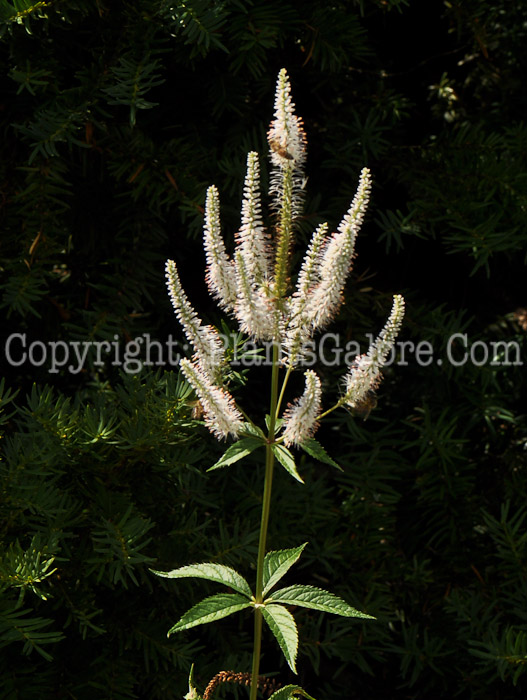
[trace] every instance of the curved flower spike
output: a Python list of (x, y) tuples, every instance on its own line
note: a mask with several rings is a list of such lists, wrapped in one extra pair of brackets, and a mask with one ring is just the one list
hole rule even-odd
[(229, 434), (236, 438), (243, 427), (243, 417), (237, 408), (233, 397), (224, 389), (213, 385), (208, 377), (199, 365), (183, 358), (180, 363), (181, 369), (187, 380), (194, 389), (200, 400), (204, 413), (205, 422), (210, 431), (219, 439), (226, 438)]
[(287, 325), (284, 341), (284, 347), (289, 365), (294, 366), (303, 359), (303, 353), (306, 343), (313, 336), (314, 328), (309, 317), (306, 313), (306, 305), (310, 296), (320, 281), (320, 265), (322, 257), (322, 252), (327, 241), (326, 236), (328, 228), (327, 223), (322, 223), (314, 232), (309, 246), (303, 261), (298, 278), (295, 291), (292, 297), (289, 309)]
[(195, 350), (194, 358), (201, 368), (211, 381), (216, 382), (220, 380), (225, 363), (224, 347), (216, 330), (210, 326), (204, 326), (191, 305), (182, 287), (174, 260), (168, 260), (166, 264), (166, 275), (169, 294), (177, 317), (183, 327), (186, 337)]
[(304, 373), (305, 379), (305, 389), (303, 395), (287, 408), (284, 414), (284, 426), (283, 435), (284, 443), (287, 447), (293, 444), (298, 445), (305, 441), (313, 435), (318, 427), (316, 418), (320, 411), (321, 399), (321, 383), (317, 374), (313, 370), (308, 370)]
[(352, 265), (356, 238), (362, 224), (369, 199), (371, 187), (371, 178), (369, 169), (365, 168), (361, 172), (359, 184), (357, 192), (347, 213), (339, 225), (337, 233), (333, 234), (327, 245), (323, 248), (319, 265), (320, 283), (313, 291), (306, 304), (306, 315), (315, 330), (326, 325), (333, 317), (341, 304), (343, 290)]
[(401, 327), (405, 309), (404, 298), (400, 295), (395, 295), (393, 299), (393, 306), (387, 323), (375, 341), (371, 344), (367, 354), (357, 356), (344, 380), (345, 384), (345, 394), (342, 402), (352, 408), (360, 404), (365, 398), (368, 392), (376, 388), (380, 382), (381, 376), (380, 371), (393, 347), (397, 335)]

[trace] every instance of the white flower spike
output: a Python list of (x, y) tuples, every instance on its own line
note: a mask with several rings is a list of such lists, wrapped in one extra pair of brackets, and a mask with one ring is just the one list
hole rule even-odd
[(220, 210), (219, 195), (215, 186), (210, 186), (207, 191), (205, 208), (204, 244), (207, 265), (206, 272), (206, 280), (211, 294), (217, 299), (220, 306), (227, 311), (233, 311), (236, 301), (236, 287), (233, 262), (229, 258), (225, 250), (225, 246), (221, 234), (219, 210)]
[(319, 378), (315, 372), (311, 370), (307, 370), (304, 374), (305, 380), (305, 389), (303, 395), (287, 408), (284, 414), (283, 437), (285, 446), (296, 445), (300, 445), (314, 434), (318, 426), (316, 418), (320, 412), (321, 398), (321, 383)]
[(367, 168), (362, 170), (357, 192), (347, 213), (339, 225), (337, 233), (333, 234), (331, 238), (323, 250), (319, 264), (320, 283), (313, 291), (306, 304), (306, 315), (310, 320), (314, 329), (323, 328), (335, 315), (342, 301), (343, 290), (352, 265), (354, 254), (356, 238), (362, 224), (369, 199), (371, 187), (371, 175)]
[(259, 167), (258, 156), (257, 152), (249, 152), (247, 160), (247, 168), (242, 205), (242, 218), (241, 227), (236, 237), (238, 248), (243, 256), (251, 283), (258, 285), (265, 284), (270, 277), (270, 256), (268, 236), (263, 226), (260, 196)]
[(292, 297), (289, 309), (288, 320), (284, 342), (284, 346), (287, 356), (288, 365), (293, 366), (302, 360), (306, 344), (313, 335), (315, 328), (309, 315), (306, 314), (306, 306), (315, 289), (320, 282), (322, 252), (327, 241), (326, 237), (328, 226), (325, 222), (316, 229), (304, 258), (298, 278), (295, 291)]
[(213, 327), (203, 325), (187, 298), (181, 284), (174, 260), (168, 260), (166, 264), (166, 275), (169, 294), (177, 317), (183, 327), (185, 334), (195, 351), (194, 357), (202, 369), (213, 382), (220, 380), (225, 364), (224, 348), (218, 333)]
[(242, 251), (236, 251), (236, 280), (238, 295), (235, 313), (240, 325), (241, 330), (258, 340), (270, 340), (274, 338), (277, 332), (276, 311), (271, 300), (267, 299), (263, 288), (256, 288), (252, 281), (252, 277), (248, 268), (247, 261)]
[(379, 384), (381, 377), (380, 371), (386, 361), (401, 327), (405, 309), (404, 298), (400, 295), (394, 295), (391, 313), (385, 326), (366, 354), (357, 357), (345, 378), (345, 391), (343, 403), (353, 408), (361, 403), (367, 395), (368, 391), (375, 389)]
[(229, 435), (237, 438), (243, 426), (243, 418), (236, 406), (233, 397), (224, 389), (213, 385), (208, 377), (199, 365), (183, 358), (180, 364), (182, 372), (195, 391), (198, 396), (204, 411), (205, 422), (210, 431), (219, 439), (225, 438)]
[(276, 168), (289, 168), (294, 165), (295, 169), (302, 170), (306, 156), (306, 140), (302, 120), (294, 113), (295, 106), (291, 99), (291, 91), (290, 82), (286, 70), (282, 69), (279, 73), (276, 90), (274, 119), (271, 123), (268, 135), (268, 140), (271, 151), (271, 161)]

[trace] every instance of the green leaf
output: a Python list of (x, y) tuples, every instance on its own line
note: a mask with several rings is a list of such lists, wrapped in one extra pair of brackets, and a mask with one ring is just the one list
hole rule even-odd
[[(280, 430), (284, 422), (284, 418), (277, 418), (275, 419), (274, 430), (274, 434), (276, 435)], [(270, 418), (269, 414), (266, 414), (265, 419), (265, 423), (268, 431), (269, 431), (270, 423)]]
[(201, 578), (224, 584), (229, 587), (250, 598), (252, 597), (252, 591), (246, 579), (230, 567), (219, 564), (209, 562), (200, 564), (188, 565), (169, 572), (156, 571), (151, 569), (152, 572), (160, 577), (177, 579), (184, 578)]
[(298, 559), (308, 542), (296, 548), (269, 552), (264, 558), (263, 575), (263, 595), (265, 596), (267, 593), (285, 574)]
[(343, 470), (328, 454), (323, 446), (314, 438), (309, 438), (299, 445), (305, 452), (319, 461), (330, 465), (342, 471)]
[(186, 612), (178, 622), (168, 631), (167, 636), (175, 632), (179, 632), (199, 625), (204, 624), (218, 620), (249, 607), (252, 604), (245, 598), (238, 594), (227, 594), (219, 594), (206, 598)]
[(277, 591), (266, 602), (279, 603), (299, 606), (321, 611), (332, 613), (346, 617), (352, 617), (370, 619), (376, 619), (372, 616), (361, 612), (352, 607), (339, 597), (327, 591), (313, 586), (303, 585), (294, 585)]
[(248, 434), (249, 436), (253, 436), (259, 438), (262, 444), (265, 444), (267, 437), (263, 430), (256, 425), (246, 422), (242, 430), (242, 434)]
[(248, 455), (253, 451), (264, 444), (261, 439), (250, 437), (241, 439), (229, 447), (219, 460), (206, 471), (218, 469), (227, 466), (240, 460)]
[(305, 483), (300, 476), (297, 471), (293, 455), (285, 446), (279, 444), (275, 444), (271, 446), (277, 459), (291, 476), (301, 483)]
[(308, 700), (316, 700), (299, 686), (295, 685), (287, 685), (274, 692), (269, 698), (269, 700), (289, 700), (296, 695), (300, 695), (304, 697)]
[(273, 604), (269, 605), (266, 604), (260, 608), (263, 616), (265, 620), (278, 642), (291, 669), (296, 673), (295, 663), (298, 646), (298, 635), (295, 621), (292, 615), (282, 606)]

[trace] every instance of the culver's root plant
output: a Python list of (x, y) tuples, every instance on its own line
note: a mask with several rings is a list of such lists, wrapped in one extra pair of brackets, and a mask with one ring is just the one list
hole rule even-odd
[[(254, 151), (248, 154), (239, 232), (233, 257), (228, 256), (221, 233), (219, 194), (214, 185), (208, 189), (205, 210), (204, 241), (207, 286), (221, 308), (237, 320), (241, 331), (255, 340), (273, 343), (269, 411), (262, 424), (247, 416), (226, 388), (227, 364), (224, 347), (217, 329), (203, 324), (189, 302), (182, 287), (175, 262), (169, 260), (166, 265), (167, 284), (175, 312), (194, 351), (192, 359), (181, 359), (181, 370), (199, 398), (207, 427), (219, 440), (231, 437), (234, 441), (211, 470), (230, 465), (258, 449), (265, 451), (265, 472), (255, 587), (233, 568), (215, 563), (190, 564), (169, 572), (155, 571), (157, 575), (173, 579), (197, 577), (227, 586), (230, 591), (214, 594), (189, 609), (167, 634), (215, 621), (245, 609), (252, 609), (255, 624), (252, 671), (220, 671), (201, 695), (194, 686), (191, 673), (187, 698), (209, 699), (222, 681), (250, 684), (250, 700), (256, 700), (259, 685), (265, 684), (259, 673), (262, 630), (264, 621), (276, 639), (291, 669), (296, 673), (298, 637), (295, 621), (287, 606), (299, 606), (352, 618), (374, 618), (357, 610), (332, 593), (307, 584), (278, 587), (280, 580), (299, 558), (307, 542), (293, 549), (265, 552), (275, 462), (302, 484), (290, 447), (299, 448), (323, 462), (338, 466), (313, 436), (322, 418), (339, 407), (359, 407), (380, 381), (381, 372), (402, 323), (405, 300), (396, 294), (387, 323), (366, 354), (357, 356), (343, 378), (338, 400), (325, 411), (322, 406), (321, 380), (314, 370), (304, 371), (305, 389), (301, 396), (283, 408), (288, 381), (294, 369), (298, 367), (315, 332), (327, 326), (338, 310), (354, 255), (355, 243), (369, 199), (371, 181), (368, 169), (362, 170), (356, 195), (335, 233), (329, 234), (327, 224), (320, 225), (313, 234), (296, 279), (296, 285), (291, 286), (290, 254), (293, 243), (294, 224), (302, 206), (306, 141), (301, 119), (295, 115), (287, 73), (283, 68), (278, 76), (274, 116), (268, 134), (272, 167), (269, 190), (274, 225), (271, 233), (263, 225), (259, 180), (259, 156)], [(272, 700), (285, 700), (296, 695), (312, 697), (298, 685), (288, 685), (275, 690), (267, 684)]]

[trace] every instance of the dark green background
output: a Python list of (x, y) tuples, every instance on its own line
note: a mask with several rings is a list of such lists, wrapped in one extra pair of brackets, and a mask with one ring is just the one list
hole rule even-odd
[[(266, 136), (279, 68), (287, 68), (308, 141), (306, 210), (299, 223), (297, 255), (321, 220), (336, 226), (353, 196), (361, 167), (370, 166), (375, 182), (343, 308), (330, 330), (362, 343), (382, 327), (395, 292), (408, 299), (402, 340), (429, 341), (440, 358), (452, 333), (467, 333), (470, 342), (515, 341), (527, 362), (525, 270), (527, 208), (525, 91), (527, 13), (521, 2), (365, 0), (344, 2), (209, 0), (115, 2), (1, 0), (0, 187), (2, 334), (27, 333), (27, 342), (107, 340), (123, 345), (144, 332), (161, 341), (181, 335), (164, 289), (164, 259), (176, 259), (185, 288), (202, 317), (220, 323), (203, 281), (202, 222), (206, 187), (215, 182), (221, 193), (224, 233), (229, 246), (238, 225), (246, 152), (259, 150), (266, 183)], [(250, 669), (251, 619), (242, 615), (166, 639), (166, 631), (192, 603), (215, 592), (213, 584), (163, 581), (148, 572), (210, 559), (234, 566), (253, 580), (262, 473), (258, 458), (207, 476), (206, 471), (222, 448), (192, 417), (191, 396), (169, 366), (127, 375), (109, 363), (97, 368), (92, 361), (78, 374), (4, 363), (2, 460), (0, 464), (0, 696), (11, 699), (182, 698), (192, 661), (200, 689), (221, 669)], [(387, 368), (376, 408), (366, 422), (341, 411), (323, 424), (318, 437), (345, 470), (342, 474), (299, 455), (305, 487), (278, 473), (268, 546), (277, 549), (311, 542), (289, 580), (328, 588), (379, 619), (367, 625), (298, 610), (300, 683), (318, 699), (348, 698), (509, 700), (524, 697), (527, 660), (526, 410), (525, 367), (496, 364), (420, 367), (411, 357), (408, 365)], [(254, 369), (248, 389), (232, 389), (250, 415), (264, 414), (268, 376)], [(272, 639), (266, 638), (262, 669), (293, 682)], [(346, 368), (320, 367), (328, 405)]]

